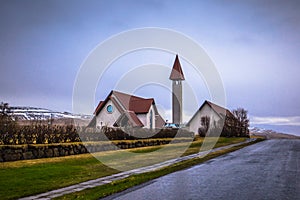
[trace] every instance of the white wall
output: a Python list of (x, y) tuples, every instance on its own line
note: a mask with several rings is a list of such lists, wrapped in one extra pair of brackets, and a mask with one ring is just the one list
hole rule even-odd
[(150, 128), (150, 113), (152, 109), (152, 115), (153, 113), (152, 120), (152, 128), (155, 128), (155, 114), (156, 114), (155, 112), (154, 105), (151, 105), (150, 109), (149, 109), (148, 113), (144, 114), (138, 114), (137, 116), (144, 125), (144, 128)]
[[(112, 127), (113, 125), (120, 116), (121, 114), (117, 109), (113, 102), (110, 99), (105, 105), (100, 112), (96, 117), (96, 126), (101, 126), (101, 122), (102, 122), (102, 126), (106, 125), (107, 126)], [(152, 120), (152, 127), (155, 128), (155, 118), (156, 114), (155, 112), (154, 105), (151, 105), (150, 109), (149, 109), (148, 113), (144, 114), (137, 114), (137, 116), (142, 123), (143, 123), (145, 128), (150, 128), (150, 112), (152, 109), (152, 115), (153, 113)], [(108, 105), (112, 105), (113, 107), (113, 111), (112, 113), (108, 113), (106, 108)]]
[(139, 119), (144, 125), (144, 127), (146, 127), (147, 121), (147, 114), (137, 114), (137, 116)]
[(202, 109), (197, 111), (196, 115), (189, 123), (189, 131), (194, 132), (196, 134), (198, 134), (198, 130), (201, 126), (201, 118), (205, 116), (209, 116), (210, 118), (210, 122), (213, 123), (213, 121), (217, 121), (221, 119), (220, 118), (211, 108), (211, 107), (206, 104), (202, 107)]
[(154, 109), (154, 105), (151, 105), (151, 106), (147, 114), (147, 128), (150, 128), (150, 114), (152, 110), (152, 127), (154, 130), (155, 126), (155, 114), (156, 114)]
[[(100, 112), (96, 117), (96, 126), (101, 126), (101, 121), (103, 127), (104, 125), (112, 127), (113, 125), (120, 116), (121, 114), (118, 110), (114, 104), (110, 99), (105, 105)], [(112, 113), (108, 113), (106, 108), (107, 108), (108, 105), (112, 105), (113, 107), (113, 111)]]

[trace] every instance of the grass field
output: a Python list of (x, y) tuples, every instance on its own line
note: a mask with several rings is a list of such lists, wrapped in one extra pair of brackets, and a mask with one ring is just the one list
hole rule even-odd
[(185, 169), (197, 164), (199, 164), (208, 160), (239, 149), (252, 144), (264, 140), (261, 138), (253, 142), (233, 147), (229, 149), (224, 150), (220, 150), (216, 152), (210, 153), (206, 156), (202, 158), (196, 158), (180, 162), (158, 170), (141, 174), (131, 176), (122, 180), (114, 181), (111, 183), (93, 188), (88, 189), (81, 191), (69, 194), (59, 197), (55, 198), (55, 200), (68, 200), (77, 199), (94, 200), (108, 196), (115, 193), (123, 191), (129, 188), (146, 182), (151, 180), (168, 174), (176, 171)]
[[(120, 171), (108, 167), (100, 162), (90, 154), (83, 154), (81, 155), (42, 159), (19, 161), (14, 162), (0, 163), (0, 199), (14, 199), (35, 194), (40, 193), (70, 185), (110, 175)], [(180, 143), (172, 144), (172, 148), (163, 148), (164, 146), (149, 147), (125, 150), (121, 150), (126, 154), (120, 154), (121, 151), (115, 151), (101, 152), (94, 155), (108, 160), (112, 158), (118, 160), (118, 164), (122, 164), (126, 166), (129, 162), (141, 162), (141, 160), (152, 160), (151, 156), (149, 156), (149, 152), (156, 152), (160, 149), (164, 149), (165, 160), (176, 156), (176, 151), (186, 144)], [(246, 138), (219, 138), (219, 139), (215, 147), (223, 146), (244, 141)], [(187, 155), (199, 152), (203, 139), (199, 138), (191, 144), (184, 154)], [(130, 160), (128, 162), (126, 155), (131, 155)], [(127, 180), (130, 182), (135, 183), (136, 181)], [(161, 160), (155, 160), (158, 162)], [(133, 166), (139, 166), (134, 164)]]

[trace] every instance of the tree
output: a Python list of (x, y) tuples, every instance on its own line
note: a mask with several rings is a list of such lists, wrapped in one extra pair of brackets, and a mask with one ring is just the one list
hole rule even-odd
[(15, 123), (12, 118), (9, 114), (10, 112), (10, 108), (8, 103), (1, 102), (0, 105), (0, 134), (4, 134), (10, 132), (10, 131), (14, 131), (15, 127)]
[(7, 126), (6, 125), (11, 121), (11, 117), (9, 115), (10, 110), (9, 105), (10, 104), (6, 103), (1, 102), (0, 105), (0, 121), (1, 125)]
[(204, 116), (200, 119), (201, 121), (200, 122), (201, 126), (198, 130), (199, 136), (204, 137), (205, 137), (207, 132), (209, 128), (210, 122), (210, 117), (208, 116)]
[(249, 136), (249, 120), (247, 114), (248, 116), (248, 111), (242, 108), (238, 108), (232, 111), (232, 112), (235, 117), (237, 120), (237, 122), (235, 126), (239, 135), (237, 136)]
[(2, 117), (7, 116), (10, 109), (9, 108), (9, 104), (7, 103), (1, 102), (0, 105), (0, 116)]

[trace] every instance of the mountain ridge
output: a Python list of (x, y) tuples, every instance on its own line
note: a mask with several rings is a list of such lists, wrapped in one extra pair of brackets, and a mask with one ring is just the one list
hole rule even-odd
[(268, 139), (300, 139), (300, 137), (295, 135), (284, 133), (279, 132), (272, 130), (262, 128), (254, 127), (250, 127), (249, 129), (251, 137), (252, 136), (262, 136)]
[(12, 116), (15, 120), (42, 120), (61, 119), (67, 119), (65, 118), (74, 119), (85, 119), (87, 120), (91, 118), (91, 115), (73, 114), (75, 113), (65, 112), (55, 111), (48, 109), (29, 106), (9, 106), (9, 108), (7, 111), (8, 115)]

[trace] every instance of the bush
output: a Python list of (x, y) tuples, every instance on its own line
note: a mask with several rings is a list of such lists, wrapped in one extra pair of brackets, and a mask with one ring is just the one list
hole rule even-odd
[(193, 137), (193, 133), (183, 130), (179, 129), (165, 129), (157, 130), (159, 129), (152, 130), (141, 128), (120, 128), (102, 127), (102, 129), (97, 129), (81, 127), (76, 127), (72, 125), (63, 126), (53, 125), (43, 125), (39, 123), (25, 126), (15, 125), (7, 129), (0, 129), (0, 144), (10, 145), (25, 144), (40, 144), (63, 143), (73, 142), (88, 141), (95, 141), (116, 140), (132, 140), (144, 138), (174, 138), (175, 136), (180, 137)]
[(91, 129), (87, 129), (84, 131), (80, 133), (80, 138), (84, 141), (98, 141), (105, 140), (105, 135), (108, 140), (131, 140), (149, 138), (147, 139), (161, 138), (165, 138), (184, 137), (194, 137), (193, 133), (182, 129), (153, 129), (153, 130), (142, 128), (120, 128), (102, 127), (102, 129), (101, 130)]
[(75, 142), (79, 142), (80, 139), (74, 126), (68, 125), (70, 126), (59, 126), (41, 125), (35, 124), (37, 125), (23, 126), (14, 126), (7, 130), (0, 129), (0, 144), (12, 145), (21, 144), (45, 144), (56, 143)]

